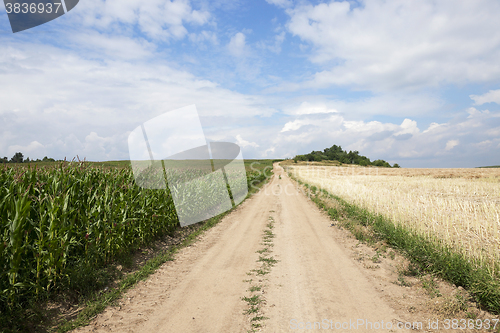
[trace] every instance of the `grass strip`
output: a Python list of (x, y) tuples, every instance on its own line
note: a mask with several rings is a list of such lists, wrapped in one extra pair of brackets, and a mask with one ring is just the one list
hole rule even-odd
[[(254, 315), (250, 320), (251, 324), (251, 329), (247, 332), (257, 332), (256, 330), (262, 326), (261, 320), (262, 321), (269, 319), (269, 318), (262, 315), (262, 311), (260, 305), (265, 302), (265, 298), (263, 296), (264, 290), (263, 292), (264, 285), (262, 282), (265, 278), (261, 278), (257, 284), (251, 286), (248, 290), (252, 296), (250, 297), (242, 297), (243, 301), (247, 302), (249, 308), (243, 312), (244, 315)], [(259, 258), (256, 262), (261, 264), (260, 268), (251, 270), (247, 275), (254, 275), (257, 277), (261, 277), (270, 273), (271, 268), (279, 261), (268, 255), (272, 252), (268, 246), (272, 246), (272, 239), (276, 235), (271, 231), (274, 227), (274, 219), (270, 217), (266, 229), (263, 234), (263, 244), (264, 248), (255, 252), (260, 254)], [(245, 282), (252, 283), (252, 279), (243, 281)], [(255, 294), (256, 292), (260, 292), (260, 294)]]
[(112, 304), (123, 295), (123, 293), (135, 285), (140, 281), (145, 279), (150, 275), (155, 272), (157, 268), (161, 266), (165, 262), (173, 260), (173, 254), (179, 250), (182, 246), (175, 247), (168, 251), (160, 254), (146, 262), (146, 264), (138, 271), (129, 275), (121, 281), (118, 287), (107, 292), (99, 294), (94, 300), (88, 301), (84, 309), (80, 312), (75, 320), (62, 322), (57, 329), (57, 332), (67, 332), (81, 326), (88, 325), (91, 319), (106, 309), (107, 306)]
[[(478, 304), (493, 314), (500, 314), (500, 264), (496, 271), (492, 271), (459, 253), (438, 239), (430, 239), (415, 231), (400, 224), (396, 224), (383, 215), (373, 213), (348, 202), (340, 197), (331, 194), (324, 190), (316, 191), (315, 187), (290, 177), (305, 186), (312, 201), (316, 203), (318, 207), (326, 211), (331, 218), (337, 221), (345, 228), (352, 232), (358, 240), (370, 243), (377, 241), (384, 241), (390, 246), (400, 251), (420, 273), (431, 273), (467, 290), (472, 294)], [(334, 200), (336, 207), (332, 207), (320, 197)]]
[(198, 236), (221, 221), (223, 217), (230, 213), (232, 209), (231, 210), (208, 220), (204, 223), (202, 227), (191, 233), (184, 239), (182, 243), (169, 249), (168, 251), (160, 253), (146, 262), (139, 270), (129, 275), (120, 282), (118, 287), (107, 292), (98, 294), (95, 299), (88, 301), (84, 309), (80, 312), (75, 320), (63, 322), (57, 329), (57, 332), (62, 333), (69, 331), (82, 326), (88, 325), (93, 318), (104, 310), (115, 301), (121, 297), (129, 289), (135, 286), (138, 282), (147, 278), (157, 270), (165, 262), (174, 260), (174, 254), (183, 248), (195, 242)]

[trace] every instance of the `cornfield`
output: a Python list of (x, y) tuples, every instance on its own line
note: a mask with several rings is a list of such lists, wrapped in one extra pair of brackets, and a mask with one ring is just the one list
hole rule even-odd
[(432, 169), (389, 169), (352, 171), (347, 168), (310, 166), (311, 167), (290, 167), (289, 171), (304, 182), (316, 186), (370, 211), (388, 217), (394, 222), (425, 236), (432, 241), (441, 242), (451, 246), (478, 264), (489, 267), (492, 273), (499, 267), (500, 259), (500, 169), (460, 169), (456, 170)]
[(134, 185), (133, 173), (126, 169), (112, 169), (105, 171), (96, 168), (81, 166), (65, 166), (61, 164), (60, 168), (42, 169), (9, 168), (0, 172), (0, 299), (2, 305), (13, 306), (19, 304), (27, 297), (49, 291), (57, 287), (59, 282), (67, 277), (71, 267), (82, 260), (91, 265), (105, 264), (120, 253), (129, 251), (176, 227), (177, 221), (173, 204), (166, 191), (143, 190)]
[[(73, 271), (84, 265), (88, 267), (103, 267), (122, 254), (127, 254), (161, 236), (173, 232), (179, 223), (172, 198), (168, 190), (155, 190), (143, 189), (136, 185), (131, 167), (102, 169), (85, 163), (62, 163), (55, 167), (5, 167), (0, 170), (0, 313), (26, 304), (57, 289), (62, 285), (67, 285)], [(262, 180), (262, 174), (254, 172), (247, 176), (248, 185)]]

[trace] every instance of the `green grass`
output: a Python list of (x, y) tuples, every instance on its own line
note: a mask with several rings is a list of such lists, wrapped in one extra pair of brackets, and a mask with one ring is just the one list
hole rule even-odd
[[(255, 275), (260, 278), (258, 285), (253, 285), (248, 289), (252, 296), (242, 298), (243, 301), (247, 302), (249, 308), (243, 312), (246, 314), (251, 314), (255, 316), (250, 319), (251, 323), (251, 329), (247, 332), (256, 332), (256, 329), (262, 327), (261, 321), (263, 321), (269, 318), (263, 316), (260, 312), (261, 310), (260, 305), (265, 301), (260, 294), (255, 295), (254, 292), (263, 292), (264, 285), (262, 277), (270, 273), (272, 267), (279, 261), (268, 255), (272, 252), (268, 246), (272, 246), (273, 239), (275, 236), (272, 232), (274, 225), (274, 219), (270, 216), (269, 222), (263, 236), (264, 242), (268, 242), (263, 249), (256, 251), (260, 255), (257, 261), (260, 265), (260, 267), (256, 269), (252, 269), (247, 275)], [(252, 282), (252, 280), (247, 280), (247, 282)]]

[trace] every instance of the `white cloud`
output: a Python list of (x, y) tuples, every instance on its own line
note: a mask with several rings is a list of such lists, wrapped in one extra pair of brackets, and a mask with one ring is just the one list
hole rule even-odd
[(280, 33), (274, 36), (274, 40), (271, 42), (262, 41), (257, 43), (257, 46), (263, 49), (266, 49), (276, 54), (278, 54), (281, 52), (281, 48), (283, 43), (284, 42), (286, 33), (282, 30)]
[(192, 42), (197, 43), (202, 43), (206, 41), (208, 41), (212, 44), (214, 45), (218, 45), (219, 43), (217, 36), (214, 32), (204, 30), (200, 33), (199, 34), (193, 33), (189, 34), (189, 38)]
[[(468, 118), (471, 119), (475, 118), (488, 117), (490, 116), (490, 112), (489, 110), (485, 110), (481, 111), (473, 107), (471, 107), (466, 110), (469, 115)], [(493, 115), (494, 118), (497, 115)]]
[(153, 56), (154, 52), (156, 49), (156, 45), (141, 38), (131, 39), (133, 38), (117, 35), (110, 36), (94, 31), (85, 31), (87, 32), (76, 33), (72, 34), (72, 43), (77, 44), (80, 52), (96, 52), (107, 56), (113, 59), (126, 60), (130, 60), (141, 59)]
[(291, 7), (293, 4), (291, 0), (266, 0), (267, 3), (281, 7), (286, 8)]
[(420, 131), (418, 127), (417, 126), (417, 122), (413, 120), (409, 119), (404, 119), (404, 120), (400, 126), (401, 130), (399, 130), (396, 134), (396, 135), (409, 134), (418, 134)]
[(439, 124), (434, 122), (432, 123), (431, 123), (427, 129), (422, 132), (425, 133), (437, 130), (438, 129), (443, 127), (445, 125), (441, 124)]
[(118, 24), (137, 25), (140, 30), (150, 38), (157, 39), (183, 39), (188, 33), (184, 23), (201, 25), (206, 24), (210, 18), (209, 12), (205, 11), (199, 11), (192, 8), (189, 0), (150, 0), (146, 1), (134, 0), (89, 0), (78, 3), (77, 11), (73, 12), (74, 16), (78, 15), (83, 25), (88, 27), (107, 30), (112, 29), (114, 33), (123, 33), (122, 28)]
[[(40, 153), (35, 158), (41, 158), (46, 155), (56, 158), (79, 156), (89, 159), (128, 159), (127, 132), (144, 122), (162, 113), (195, 103), (201, 117), (211, 116), (222, 118), (210, 126), (212, 131), (223, 130), (225, 117), (229, 116), (235, 119), (249, 119), (257, 115), (266, 117), (276, 112), (262, 97), (242, 94), (225, 89), (210, 81), (200, 79), (188, 73), (173, 69), (160, 59), (130, 62), (114, 59), (110, 60), (102, 59), (90, 60), (82, 58), (79, 53), (44, 45), (6, 43), (0, 51), (0, 66), (7, 69), (0, 78), (0, 123), (9, 125), (0, 132), (0, 154), (12, 153), (17, 148)], [(30, 145), (34, 140), (43, 145), (35, 149)], [(255, 143), (248, 141), (251, 148)]]
[(314, 5), (301, 5), (287, 11), (291, 19), (287, 26), (290, 32), (313, 45), (315, 50), (309, 59), (326, 69), (317, 73), (309, 84), (318, 87), (333, 85), (349, 85), (374, 91), (386, 91), (396, 89), (431, 87), (446, 83), (489, 82), (496, 80), (500, 74), (500, 68), (497, 64), (500, 57), (500, 21), (498, 17), (500, 10), (500, 4), (497, 0), (456, 1), (411, 0), (407, 1), (395, 0), (372, 0), (361, 2), (361, 6), (351, 8), (349, 1), (335, 1)]
[(260, 146), (258, 144), (254, 142), (250, 142), (245, 140), (240, 136), (242, 135), (236, 135), (236, 139), (237, 139), (236, 143), (241, 147), (243, 148), (248, 147), (254, 147), (256, 148)]
[(446, 145), (445, 150), (450, 150), (459, 145), (459, 140), (450, 140), (448, 141), (447, 141)]
[[(276, 148), (277, 156), (286, 157), (292, 157), (297, 154), (302, 154), (315, 150), (321, 150), (335, 144), (340, 145), (346, 150), (358, 150), (361, 154), (373, 159), (384, 159), (404, 166), (431, 167), (472, 167), (482, 165), (498, 164), (495, 160), (500, 153), (497, 149), (498, 135), (500, 131), (500, 112), (481, 113), (481, 117), (469, 118), (466, 109), (459, 117), (445, 123), (432, 123), (424, 130), (420, 129), (415, 120), (407, 118), (400, 124), (396, 124), (377, 121), (362, 121), (348, 120), (347, 115), (311, 115), (289, 116), (296, 119), (289, 119), (276, 137), (266, 139)], [(446, 161), (441, 157), (446, 155)]]
[(246, 51), (246, 38), (244, 34), (240, 32), (237, 32), (230, 40), (230, 41), (227, 46), (228, 49), (230, 54), (236, 57), (240, 57), (245, 55)]
[[(412, 93), (395, 92), (391, 93), (374, 94), (368, 97), (361, 97), (354, 99), (343, 99), (333, 98), (327, 99), (323, 96), (300, 96), (290, 100), (283, 110), (287, 114), (293, 115), (300, 111), (300, 107), (296, 106), (305, 102), (318, 108), (325, 108), (328, 110), (334, 110), (344, 114), (349, 114), (359, 118), (376, 115), (388, 115), (400, 117), (403, 115), (406, 117), (415, 117), (440, 111), (445, 103), (441, 98), (432, 93)], [(295, 90), (300, 90), (300, 84), (299, 84), (290, 89)], [(269, 93), (277, 90), (273, 89), (269, 89), (265, 91)]]
[(482, 95), (471, 95), (469, 96), (473, 101), (474, 99), (475, 105), (482, 105), (482, 104), (494, 102), (495, 103), (500, 104), (500, 89), (496, 90), (491, 90), (488, 92)]
[[(189, 104), (197, 104), (208, 140), (237, 142), (244, 148), (244, 158), (292, 156), (338, 144), (349, 150), (357, 150), (372, 158), (381, 158), (405, 165), (404, 160), (425, 164), (441, 155), (447, 158), (435, 163), (450, 163), (452, 157), (461, 163), (479, 163), (480, 159), (470, 159), (477, 154), (491, 159), (500, 156), (500, 113), (481, 109), (478, 105), (491, 102), (499, 103), (499, 89), (480, 95), (470, 95), (476, 107), (468, 109), (452, 120), (433, 123), (420, 129), (415, 119), (431, 122), (431, 114), (449, 115), (452, 106), (435, 86), (442, 84), (487, 83), (499, 77), (500, 24), (497, 19), (500, 3), (490, 0), (451, 2), (427, 0), (384, 0), (358, 1), (360, 7), (352, 8), (347, 1), (332, 1), (313, 6), (301, 0), (300, 5), (292, 9), (294, 1), (268, 0), (271, 4), (285, 8), (290, 17), (287, 29), (302, 40), (289, 41), (278, 20), (274, 20), (274, 35), (261, 42), (247, 39), (250, 34), (257, 39), (262, 36), (258, 30), (233, 30), (229, 43), (220, 42), (215, 31), (222, 25), (205, 10), (230, 6), (237, 10), (242, 1), (217, 0), (217, 5), (204, 1), (174, 0), (141, 2), (137, 0), (88, 0), (80, 3), (71, 16), (73, 30), (59, 35), (62, 48), (55, 48), (43, 40), (3, 38), (0, 53), (0, 123), (7, 124), (0, 133), (0, 154), (10, 156), (18, 149), (33, 158), (48, 156), (59, 158), (76, 156), (99, 160), (127, 158), (127, 133), (139, 124), (160, 114)], [(297, 73), (294, 68), (300, 64), (286, 57), (279, 58), (267, 51), (279, 54), (285, 41), (300, 48), (319, 69), (307, 64)], [(286, 81), (311, 79), (267, 89), (261, 96), (230, 91), (217, 83), (222, 81), (228, 87), (252, 91), (285, 81), (278, 76), (285, 73), (281, 67), (295, 71)], [(196, 76), (183, 69), (204, 66), (198, 73), (218, 73), (207, 80)], [(395, 116), (405, 121), (394, 123), (380, 120), (379, 115)], [(330, 92), (307, 90), (330, 85), (343, 86)], [(191, 52), (191, 42), (199, 49), (214, 47), (210, 52)], [(274, 59), (269, 62), (253, 47), (258, 47)], [(275, 94), (290, 90), (303, 91), (303, 94)], [(69, 15), (53, 24), (69, 23)], [(269, 67), (277, 64), (276, 71), (268, 71)]]
[(261, 156), (266, 157), (273, 157), (272, 153), (273, 154), (274, 154), (276, 150), (275, 147), (272, 147), (264, 151), (263, 155)]
[(32, 159), (32, 156), (41, 156), (42, 153), (43, 155), (44, 147), (42, 144), (37, 141), (33, 141), (28, 144), (29, 145), (24, 146), (20, 145), (13, 145), (8, 147), (7, 149), (7, 153), (9, 158), (13, 156), (16, 152), (22, 152), (24, 156), (25, 159), (29, 157)]
[(333, 130), (340, 127), (343, 123), (345, 126), (344, 117), (338, 115), (314, 114), (305, 114), (297, 119), (287, 122), (282, 128), (280, 132), (283, 133), (283, 132), (296, 131), (307, 125), (314, 127), (321, 127), (327, 125)]
[(281, 132), (284, 132), (298, 130), (304, 123), (303, 121), (299, 120), (295, 120), (293, 121), (287, 122), (282, 129)]
[(481, 142), (480, 142), (475, 145), (479, 148), (489, 148), (492, 144), (493, 142), (490, 140), (486, 140)]
[(298, 115), (315, 114), (334, 113), (338, 113), (338, 111), (337, 110), (333, 108), (329, 108), (325, 103), (317, 103), (304, 101), (297, 107), (293, 108), (289, 108), (286, 112), (287, 114)]

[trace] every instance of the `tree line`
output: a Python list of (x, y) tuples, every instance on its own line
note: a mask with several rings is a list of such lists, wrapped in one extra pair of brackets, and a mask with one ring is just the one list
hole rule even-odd
[[(52, 158), (48, 158), (46, 155), (42, 160), (38, 159), (30, 159), (28, 156), (25, 160), (24, 158), (24, 154), (20, 152), (16, 152), (13, 157), (9, 160), (8, 157), (6, 157), (0, 158), (0, 163), (20, 163), (41, 162), (55, 162), (57, 161)], [(60, 161), (61, 160), (56, 160), (58, 161)]]
[[(333, 145), (332, 147), (324, 149), (323, 152), (319, 151), (313, 151), (310, 153), (302, 155), (296, 155), (293, 159), (296, 164), (299, 161), (318, 161), (328, 160), (337, 161), (343, 164), (352, 164), (364, 166), (372, 166), (387, 167), (391, 167), (389, 163), (384, 160), (379, 159), (377, 160), (371, 161), (368, 157), (360, 155), (358, 151), (344, 151), (341, 146)], [(396, 162), (392, 167), (398, 168), (400, 167)]]

